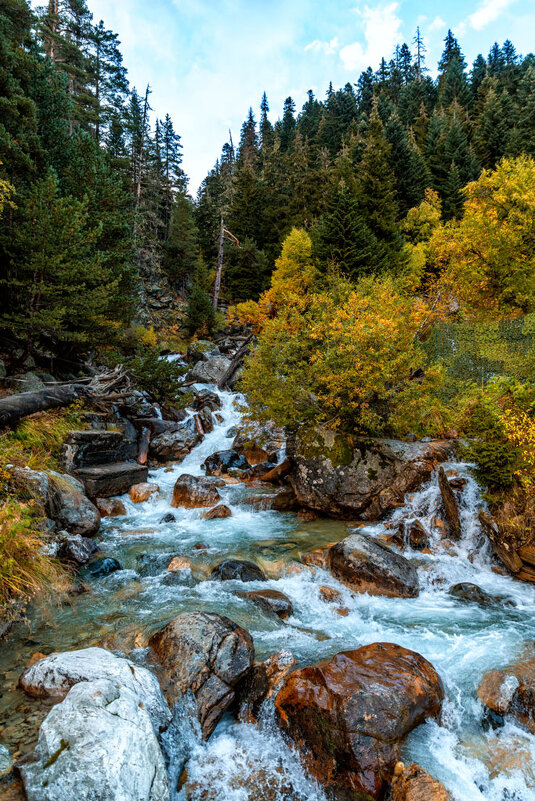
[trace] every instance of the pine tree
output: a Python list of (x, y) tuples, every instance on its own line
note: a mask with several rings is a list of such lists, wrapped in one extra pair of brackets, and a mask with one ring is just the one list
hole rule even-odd
[(458, 219), (462, 216), (464, 205), (464, 198), (462, 192), (462, 183), (457, 165), (452, 161), (445, 186), (444, 192), (443, 211), (444, 220), (448, 220), (453, 218)]
[(508, 137), (513, 111), (513, 103), (496, 92), (496, 79), (487, 78), (481, 88), (480, 96), (481, 110), (478, 116), (473, 139), (473, 144), (475, 152), (481, 165), (486, 168), (493, 168), (505, 153), (508, 145)]
[(185, 294), (187, 284), (194, 275), (198, 258), (198, 232), (195, 224), (193, 204), (187, 196), (181, 193), (176, 196), (172, 207), (169, 234), (165, 244), (165, 250), (163, 266), (175, 286), (180, 289), (181, 295)]
[(414, 140), (414, 136), (405, 129), (395, 112), (390, 117), (385, 128), (385, 134), (391, 146), (391, 156), (396, 180), (397, 198), (400, 216), (404, 217), (410, 208), (418, 205), (424, 197), (425, 189), (431, 184), (431, 178), (424, 159)]
[(363, 71), (359, 77), (357, 84), (357, 95), (358, 111), (360, 115), (368, 115), (372, 112), (372, 107), (374, 91), (374, 75), (370, 66), (366, 71)]
[(122, 112), (124, 102), (128, 93), (128, 82), (119, 47), (118, 35), (106, 29), (102, 20), (88, 34), (90, 49), (88, 72), (95, 99), (95, 138), (100, 141), (103, 128), (105, 133), (109, 128), (113, 117), (117, 117)]
[(445, 41), (445, 47), (439, 63), (438, 94), (439, 103), (444, 107), (450, 106), (453, 101), (466, 108), (470, 103), (470, 92), (465, 71), (466, 63), (458, 42), (449, 29)]
[(314, 234), (315, 252), (324, 263), (332, 262), (346, 275), (354, 280), (373, 272), (381, 266), (381, 260), (384, 256), (375, 236), (367, 225), (360, 210), (357, 198), (347, 185), (342, 180), (331, 193), (326, 213), (317, 226)]
[(295, 104), (292, 98), (288, 97), (284, 102), (283, 115), (282, 120), (279, 125), (280, 147), (282, 152), (286, 152), (291, 148), (295, 134), (296, 123), (295, 116)]
[(191, 336), (196, 333), (209, 334), (213, 332), (215, 324), (215, 312), (209, 292), (210, 288), (210, 283), (207, 268), (202, 256), (203, 255), (199, 255), (197, 262), (194, 278), (189, 297), (187, 310), (186, 326)]

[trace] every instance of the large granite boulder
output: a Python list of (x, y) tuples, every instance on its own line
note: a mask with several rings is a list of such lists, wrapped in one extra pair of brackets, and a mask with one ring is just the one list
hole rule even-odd
[(223, 356), (215, 356), (203, 361), (198, 361), (187, 374), (187, 381), (191, 381), (201, 383), (216, 384), (221, 381), (229, 368), (231, 364), (231, 360)]
[(71, 476), (50, 471), (48, 475), (49, 479), (49, 487), (47, 501), (47, 505), (49, 516), (58, 522), (62, 528), (73, 534), (78, 534), (85, 537), (95, 535), (100, 525), (100, 513), (94, 504), (86, 497), (84, 486), (79, 480)]
[(108, 679), (75, 684), (63, 701), (52, 709), (41, 726), (38, 742), (31, 761), (20, 767), (28, 801), (138, 801), (170, 801), (170, 790), (163, 756), (148, 714), (138, 696), (124, 685), (119, 686)]
[(309, 771), (337, 798), (361, 800), (383, 799), (392, 778), (403, 740), (412, 729), (440, 712), (443, 698), (442, 683), (433, 666), (419, 654), (392, 643), (375, 643), (352, 651), (342, 652), (325, 662), (295, 671), (287, 677), (276, 699), (276, 708), (281, 727), (297, 743)]
[(417, 442), (411, 443), (392, 440), (368, 440), (352, 444), (345, 435), (327, 430), (315, 430), (292, 437), (288, 442), (288, 453), (294, 463), (290, 478), (300, 504), (337, 518), (350, 519), (377, 520), (403, 502), (405, 493), (415, 490), (428, 479), (438, 463), (452, 457), (455, 445), (452, 441)]
[(117, 686), (125, 687), (137, 697), (147, 711), (157, 732), (164, 729), (169, 725), (171, 718), (170, 712), (157, 680), (150, 671), (135, 664), (126, 658), (116, 656), (105, 648), (92, 647), (86, 649), (52, 654), (30, 666), (20, 675), (19, 684), (24, 691), (34, 697), (46, 697), (56, 700), (63, 699), (74, 685), (84, 682), (92, 682), (103, 679), (113, 682)]
[(187, 474), (183, 474), (177, 478), (174, 488), (171, 506), (176, 508), (181, 507), (189, 508), (212, 507), (218, 504), (221, 499), (221, 497), (213, 481), (206, 477), (197, 477)]
[(419, 595), (419, 586), (417, 572), (410, 562), (403, 556), (394, 552), (382, 542), (364, 533), (354, 533), (331, 547), (328, 552), (327, 559), (328, 567), (336, 578), (356, 592), (393, 597), (413, 598)]
[(171, 704), (187, 691), (191, 691), (196, 698), (197, 712), (204, 738), (209, 738), (221, 717), (234, 701), (236, 696), (235, 688), (251, 669), (254, 657), (254, 646), (249, 633), (229, 619), (214, 613), (194, 612), (180, 615), (151, 637), (149, 642), (162, 666), (166, 683), (165, 691)]
[(156, 436), (151, 439), (149, 451), (150, 456), (159, 461), (180, 461), (201, 441), (202, 437), (195, 427), (194, 421), (191, 418), (182, 425), (177, 426), (175, 430), (167, 431)]

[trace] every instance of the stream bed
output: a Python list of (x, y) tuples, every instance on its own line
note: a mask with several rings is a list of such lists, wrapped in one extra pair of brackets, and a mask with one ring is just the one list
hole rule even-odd
[[(259, 661), (286, 648), (304, 665), (371, 642), (393, 642), (419, 652), (433, 664), (445, 684), (446, 698), (441, 722), (428, 722), (411, 733), (403, 750), (404, 762), (416, 761), (444, 783), (456, 801), (535, 801), (535, 737), (509, 722), (497, 731), (482, 728), (483, 709), (475, 692), (484, 673), (514, 661), (535, 641), (535, 587), (492, 572), (489, 549), (480, 536), (477, 512), (484, 504), (467, 464), (445, 465), (467, 480), (461, 495), (462, 540), (447, 551), (433, 522), (440, 498), (436, 477), (384, 523), (367, 525), (364, 530), (377, 537), (387, 532), (390, 524), (407, 517), (421, 520), (432, 537), (431, 555), (407, 549), (404, 554), (417, 565), (421, 588), (419, 598), (405, 599), (355, 595), (322, 568), (299, 567), (301, 555), (344, 538), (356, 524), (320, 519), (306, 522), (294, 514), (264, 510), (261, 503), (247, 504), (247, 498), (274, 490), (237, 483), (220, 488), (222, 499), (233, 511), (229, 519), (201, 520), (202, 510), (171, 509), (173, 485), (180, 474), (203, 475), (202, 465), (208, 454), (231, 447), (232, 437), (226, 432), (241, 421), (235, 394), (221, 392), (223, 421), (181, 463), (151, 470), (149, 480), (158, 484), (161, 492), (142, 504), (134, 504), (123, 495), (127, 516), (104, 518), (97, 540), (102, 554), (118, 559), (123, 569), (106, 577), (89, 581), (90, 589), (65, 604), (32, 610), (28, 625), (19, 624), (0, 648), (0, 740), (13, 751), (27, 752), (34, 746), (39, 725), (49, 709), (44, 702), (31, 700), (15, 687), (19, 676), (33, 652), (49, 653), (98, 644), (128, 652), (142, 664), (147, 658), (147, 638), (175, 616), (185, 611), (206, 610), (226, 615), (251, 633)], [(259, 725), (239, 724), (226, 715), (207, 744), (201, 742), (193, 728), (180, 735), (188, 741), (187, 786), (176, 790), (175, 801), (324, 801), (322, 790), (304, 772), (297, 758), (278, 732), (271, 707), (266, 705)], [(210, 568), (229, 556), (255, 561), (268, 576), (268, 582), (209, 581)], [(283, 622), (237, 594), (239, 590), (278, 589), (292, 599), (293, 615)], [(470, 581), (501, 600), (484, 606), (461, 601), (447, 594), (449, 586)], [(344, 614), (321, 597), (320, 586), (334, 587), (342, 595)], [(194, 568), (170, 574), (166, 565), (176, 555), (190, 558)], [(160, 522), (171, 511), (176, 520)]]

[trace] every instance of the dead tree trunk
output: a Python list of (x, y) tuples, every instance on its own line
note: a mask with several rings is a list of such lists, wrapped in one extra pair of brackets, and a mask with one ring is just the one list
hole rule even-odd
[(232, 378), (242, 363), (244, 358), (248, 351), (253, 336), (251, 333), (234, 356), (228, 369), (218, 383), (218, 388), (222, 390), (225, 386)]
[(219, 244), (217, 267), (213, 297), (213, 307), (217, 310), (219, 296), (221, 284), (223, 266), (224, 246), (224, 238), (225, 230), (223, 216), (221, 219), (221, 226)]
[(88, 388), (80, 385), (70, 384), (62, 386), (48, 388), (41, 390), (13, 395), (0, 399), (0, 429), (17, 423), (24, 417), (41, 411), (68, 406), (76, 401), (80, 396), (88, 394)]

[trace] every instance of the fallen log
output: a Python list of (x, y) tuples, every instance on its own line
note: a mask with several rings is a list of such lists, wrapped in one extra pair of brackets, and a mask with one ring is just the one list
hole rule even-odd
[(218, 383), (218, 389), (223, 389), (232, 378), (242, 363), (244, 358), (248, 351), (250, 343), (253, 338), (253, 334), (250, 334), (236, 353), (233, 358), (229, 367)]
[(77, 401), (80, 396), (86, 396), (90, 394), (86, 386), (74, 384), (59, 386), (53, 386), (41, 390), (8, 396), (0, 399), (0, 429), (9, 426), (13, 426), (23, 418), (34, 413), (67, 406)]

